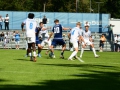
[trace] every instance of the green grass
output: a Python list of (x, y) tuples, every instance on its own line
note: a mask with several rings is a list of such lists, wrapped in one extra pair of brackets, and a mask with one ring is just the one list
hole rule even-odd
[[(85, 51), (82, 59), (86, 62), (82, 63), (77, 60), (73, 61), (68, 61), (67, 59), (72, 52), (68, 51), (65, 51), (64, 56), (65, 54), (65, 59), (59, 59), (60, 51), (55, 50), (56, 59), (52, 59), (45, 55), (45, 51), (42, 51), (42, 56), (41, 58), (37, 58), (37, 62), (35, 62), (29, 61), (29, 57), (24, 57), (26, 51), (24, 50), (7, 50), (1, 49), (0, 52), (0, 90), (9, 90), (7, 89), (16, 90), (22, 89), (29, 90), (120, 90), (120, 53), (116, 52), (98, 52), (96, 53), (100, 55), (100, 58), (94, 58), (93, 52), (91, 51)], [(79, 51), (78, 56), (80, 53)]]

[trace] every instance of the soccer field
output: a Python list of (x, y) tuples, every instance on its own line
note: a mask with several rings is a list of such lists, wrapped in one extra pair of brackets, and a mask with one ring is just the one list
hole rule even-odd
[[(65, 59), (59, 59), (60, 51), (56, 50), (55, 51), (56, 58), (54, 59), (49, 58), (48, 55), (45, 55), (45, 51), (41, 51), (42, 56), (41, 58), (37, 58), (37, 62), (35, 62), (29, 61), (29, 57), (24, 57), (24, 56), (26, 52), (25, 50), (15, 50), (1, 49), (0, 52), (0, 90), (17, 90), (21, 89), (30, 90), (120, 90), (120, 53), (116, 52), (97, 52), (97, 54), (101, 56), (98, 58), (94, 58), (93, 52), (91, 51), (85, 51), (83, 55), (83, 56), (84, 63), (83, 63), (77, 60), (73, 61), (66, 60), (72, 52), (70, 51), (65, 51), (64, 55)], [(78, 57), (80, 53), (79, 51), (78, 55)]]

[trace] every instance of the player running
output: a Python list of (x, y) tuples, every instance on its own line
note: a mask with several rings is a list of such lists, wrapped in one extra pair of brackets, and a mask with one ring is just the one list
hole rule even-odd
[[(35, 62), (36, 62), (36, 55), (37, 57), (36, 53), (35, 40), (35, 30), (37, 26), (37, 24), (35, 20), (34, 19), (34, 14), (33, 13), (29, 13), (28, 16), (28, 17), (22, 24), (23, 26), (26, 25), (26, 35), (28, 46), (28, 51), (29, 53), (32, 52), (33, 49), (33, 59), (32, 59), (32, 55), (31, 54), (30, 60), (32, 60)], [(32, 49), (31, 50), (31, 48), (32, 48)]]
[(80, 57), (81, 59), (84, 51), (84, 47), (85, 49), (86, 45), (90, 45), (93, 51), (94, 55), (96, 58), (100, 56), (98, 55), (97, 55), (95, 50), (94, 45), (90, 40), (91, 40), (91, 31), (89, 30), (89, 26), (87, 24), (85, 27), (85, 31), (83, 31), (83, 37), (85, 42), (82, 42), (82, 47)]
[(42, 40), (40, 45), (39, 43), (39, 51), (38, 56), (40, 56), (40, 53), (43, 48), (45, 45), (46, 44), (48, 44), (48, 52), (51, 45), (51, 40), (48, 41), (49, 34), (48, 33), (48, 28), (44, 27), (44, 26), (43, 22), (40, 22), (40, 32), (39, 33), (41, 34), (41, 38)]
[(76, 27), (73, 28), (68, 35), (69, 39), (70, 37), (70, 42), (72, 43), (74, 50), (73, 52), (68, 59), (69, 60), (74, 60), (72, 59), (75, 55), (75, 59), (76, 57), (79, 61), (83, 62), (85, 61), (82, 61), (78, 56), (77, 58), (78, 48), (78, 40), (79, 42), (82, 41), (84, 42), (84, 40), (82, 36), (82, 31), (80, 29), (81, 24), (82, 23), (78, 22), (76, 23)]
[(57, 19), (54, 21), (55, 25), (53, 28), (51, 33), (48, 39), (48, 42), (53, 34), (54, 34), (54, 39), (53, 37), (52, 43), (50, 47), (50, 49), (51, 53), (49, 55), (50, 57), (55, 58), (54, 52), (53, 48), (57, 45), (62, 45), (62, 49), (61, 53), (60, 58), (64, 59), (64, 54), (63, 56), (64, 52), (65, 48), (66, 50), (66, 44), (63, 39), (62, 36), (62, 30), (68, 30), (71, 28), (64, 28), (60, 23), (59, 25), (59, 20)]

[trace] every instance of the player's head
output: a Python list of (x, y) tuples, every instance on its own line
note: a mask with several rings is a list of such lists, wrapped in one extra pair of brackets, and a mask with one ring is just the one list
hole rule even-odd
[(34, 14), (33, 13), (29, 13), (28, 16), (29, 19), (33, 19), (34, 18)]
[(86, 32), (87, 30), (88, 32), (89, 27), (87, 24), (85, 27)]
[(41, 27), (43, 27), (44, 23), (43, 25), (43, 22), (40, 22), (39, 25)]
[(55, 25), (57, 23), (59, 23), (59, 21), (60, 20), (56, 19), (54, 21)]
[(80, 28), (81, 24), (82, 23), (78, 22), (77, 21), (76, 26)]

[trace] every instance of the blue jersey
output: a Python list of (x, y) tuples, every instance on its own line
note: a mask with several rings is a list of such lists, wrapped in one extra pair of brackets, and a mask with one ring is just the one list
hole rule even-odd
[(62, 28), (61, 24), (57, 24), (53, 27), (52, 31), (54, 34), (54, 39), (62, 39)]
[(37, 27), (35, 31), (36, 33), (36, 40), (39, 40), (39, 33), (41, 30), (42, 29)]
[(15, 41), (20, 41), (20, 34), (15, 34)]

